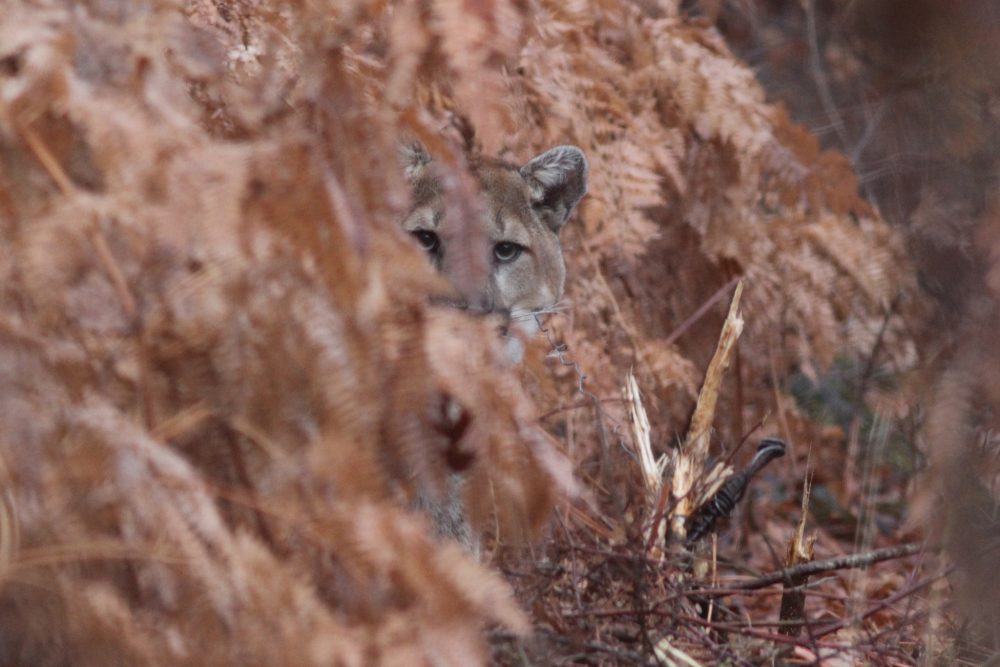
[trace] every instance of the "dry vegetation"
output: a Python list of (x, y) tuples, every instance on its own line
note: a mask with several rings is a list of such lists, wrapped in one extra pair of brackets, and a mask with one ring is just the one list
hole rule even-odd
[[(991, 321), (995, 268), (976, 307), (930, 300), (919, 281), (937, 266), (912, 248), (933, 248), (933, 219), (953, 200), (929, 190), (911, 231), (909, 212), (888, 224), (860, 194), (851, 161), (790, 120), (705, 17), (693, 21), (677, 1), (559, 0), (272, 2), (0, 1), (0, 665), (373, 665), (568, 664), (926, 664), (995, 652), (998, 596), (965, 594), (953, 610), (947, 576), (958, 565), (959, 590), (974, 590), (996, 555), (995, 519), (973, 522), (975, 530), (937, 533), (926, 551), (920, 536), (943, 492), (953, 525), (991, 509), (988, 465), (974, 483), (956, 473), (972, 455), (990, 463), (993, 388), (978, 363), (997, 358), (981, 329)], [(452, 210), (474, 217), (477, 194), (462, 165), (476, 151), (522, 159), (556, 143), (576, 143), (590, 158), (590, 194), (563, 234), (570, 271), (564, 309), (549, 320), (524, 369), (510, 366), (493, 322), (429, 304), (449, 289), (397, 228), (408, 194), (395, 154), (400, 138), (416, 136), (444, 164)], [(685, 515), (743, 465), (762, 436), (782, 437), (789, 451), (755, 479), (729, 531), (686, 549), (662, 539), (665, 518), (681, 537)], [(429, 520), (408, 508), (417, 495), (445, 493), (456, 469), (467, 478), (465, 505), (487, 544), (481, 559), (433, 537)], [(743, 321), (702, 389), (738, 279)], [(994, 197), (975, 240), (987, 267), (996, 263)], [(660, 490), (636, 461), (638, 440), (668, 460)], [(930, 471), (912, 495), (924, 511), (908, 524), (908, 485), (926, 439)], [(928, 334), (950, 314), (979, 348)], [(732, 27), (748, 16), (726, 3), (703, 3)], [(814, 558), (816, 564), (788, 579), (763, 575)], [(963, 610), (973, 622), (968, 634), (954, 632)]]

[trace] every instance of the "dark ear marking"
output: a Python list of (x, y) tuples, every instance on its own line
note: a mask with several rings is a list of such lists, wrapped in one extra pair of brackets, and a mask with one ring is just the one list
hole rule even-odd
[(403, 168), (406, 177), (411, 183), (424, 173), (427, 165), (431, 163), (432, 159), (428, 152), (420, 142), (416, 140), (402, 142), (398, 148), (398, 157), (400, 164)]
[(583, 153), (579, 148), (569, 145), (562, 145), (551, 149), (534, 158), (518, 170), (528, 185), (531, 192), (532, 206), (553, 231), (558, 233), (577, 204), (587, 191), (588, 163)]

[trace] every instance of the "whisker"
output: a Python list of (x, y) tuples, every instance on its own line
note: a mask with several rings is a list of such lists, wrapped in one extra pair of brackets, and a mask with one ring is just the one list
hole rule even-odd
[(519, 311), (512, 314), (510, 320), (520, 320), (531, 319), (540, 315), (552, 314), (566, 312), (569, 308), (569, 303), (561, 302), (553, 305), (535, 310), (523, 311)]

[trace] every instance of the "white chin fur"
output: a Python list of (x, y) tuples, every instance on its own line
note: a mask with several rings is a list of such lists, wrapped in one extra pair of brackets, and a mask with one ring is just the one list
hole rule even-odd
[(539, 333), (541, 328), (538, 319), (526, 313), (520, 313), (514, 311), (508, 334), (504, 339), (505, 350), (509, 360), (516, 365), (522, 364), (524, 358), (526, 342)]
[(514, 365), (520, 365), (523, 361), (525, 353), (525, 345), (523, 340), (516, 335), (508, 335), (504, 340), (504, 345), (506, 356)]

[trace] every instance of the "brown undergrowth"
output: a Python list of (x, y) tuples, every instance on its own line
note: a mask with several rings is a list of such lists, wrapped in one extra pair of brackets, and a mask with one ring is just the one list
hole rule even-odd
[[(468, 664), (585, 659), (599, 663), (683, 660), (871, 657), (887, 635), (899, 664), (912, 657), (921, 616), (868, 605), (868, 597), (919, 588), (900, 575), (858, 579), (839, 575), (804, 606), (822, 626), (796, 639), (759, 626), (777, 609), (777, 598), (723, 596), (737, 572), (771, 570), (795, 529), (810, 448), (838, 453), (835, 438), (785, 393), (791, 371), (815, 374), (836, 359), (860, 360), (899, 373), (913, 364), (912, 342), (892, 310), (911, 307), (916, 287), (898, 238), (860, 197), (849, 165), (765, 101), (761, 87), (713, 31), (684, 22), (674, 4), (615, 0), (511, 2), (188, 3), (97, 0), (80, 3), (5, 2), (0, 34), (0, 489), (0, 662), (15, 664)], [(496, 323), (429, 304), (449, 290), (396, 228), (407, 194), (394, 150), (403, 136), (420, 138), (442, 163), (453, 215), (473, 219), (477, 196), (463, 168), (469, 150), (522, 158), (554, 143), (577, 143), (591, 159), (591, 194), (565, 234), (570, 279), (563, 311), (550, 320), (525, 370), (511, 367), (495, 337)], [(661, 454), (683, 433), (736, 277), (743, 277), (745, 330), (718, 403), (713, 453), (725, 457), (758, 422), (791, 444), (791, 455), (753, 503), (758, 533), (744, 535), (711, 581), (692, 579), (681, 553), (651, 554), (644, 527), (655, 513), (640, 483), (619, 388), (633, 367), (651, 418), (650, 440)], [(483, 562), (432, 537), (429, 522), (406, 506), (419, 493), (441, 493), (456, 469), (468, 477), (466, 504), (490, 546)], [(816, 555), (842, 554), (843, 543), (824, 528)], [(838, 478), (847, 465), (835, 453), (818, 474)]]

